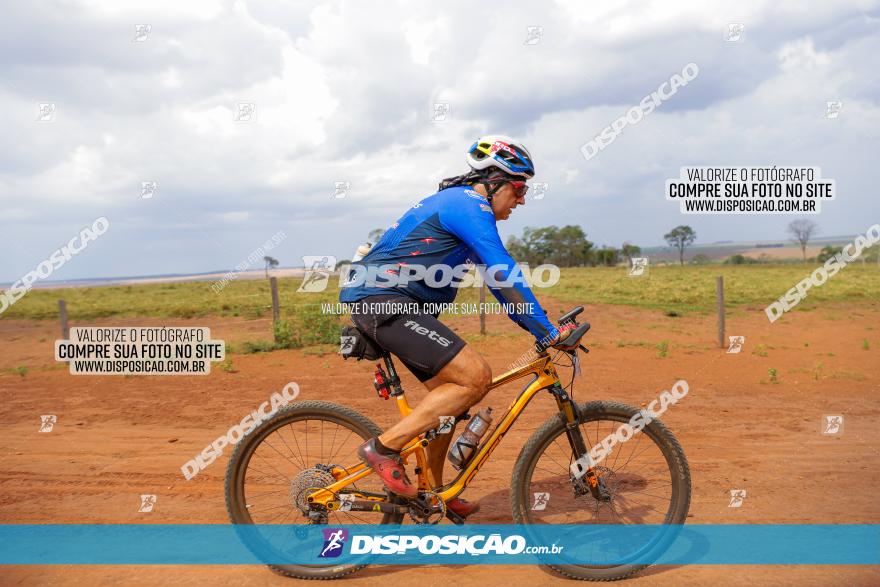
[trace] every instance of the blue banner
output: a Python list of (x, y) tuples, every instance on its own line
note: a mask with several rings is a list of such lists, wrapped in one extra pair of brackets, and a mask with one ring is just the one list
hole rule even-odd
[(343, 526), (299, 525), (9, 525), (0, 525), (0, 564), (330, 564), (503, 564), (606, 565), (629, 564), (880, 564), (880, 525), (532, 525), (347, 525)]

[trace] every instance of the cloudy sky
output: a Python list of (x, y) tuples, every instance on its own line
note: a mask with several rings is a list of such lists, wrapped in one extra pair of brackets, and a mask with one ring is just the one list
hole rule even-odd
[[(520, 138), (534, 154), (539, 181), (549, 184), (544, 199), (530, 201), (499, 227), (504, 238), (529, 226), (580, 224), (596, 244), (658, 246), (668, 229), (686, 222), (698, 232), (698, 241), (781, 239), (792, 216), (684, 216), (663, 197), (664, 182), (685, 165), (815, 166), (837, 181), (838, 199), (825, 204), (817, 220), (824, 235), (853, 235), (880, 220), (877, 180), (880, 14), (876, 1), (659, 2), (647, 1), (589, 3), (575, 1), (483, 3), (220, 1), (39, 0), (6, 4), (0, 24), (0, 221), (4, 244), (0, 262), (0, 282), (17, 280), (98, 216), (110, 219), (109, 231), (53, 275), (53, 279), (196, 272), (232, 268), (280, 229), (289, 236), (273, 253), (285, 267), (300, 264), (302, 255), (328, 254), (347, 259), (372, 228), (388, 226), (409, 206), (435, 190), (438, 179), (465, 171), (464, 150), (480, 134), (503, 133)], [(586, 161), (579, 147), (691, 61), (699, 65), (699, 76), (638, 124), (629, 127), (596, 157)], [(838, 118), (826, 118), (827, 101), (843, 102)], [(433, 104), (449, 104), (445, 120), (432, 120)], [(731, 22), (744, 25), (739, 41), (726, 40)], [(336, 182), (350, 182), (345, 198), (333, 198)], [(142, 198), (143, 182), (157, 182), (152, 198)], [(540, 37), (528, 42), (528, 27), (542, 27)], [(255, 105), (250, 121), (239, 104)], [(40, 104), (55, 105), (41, 121)]]

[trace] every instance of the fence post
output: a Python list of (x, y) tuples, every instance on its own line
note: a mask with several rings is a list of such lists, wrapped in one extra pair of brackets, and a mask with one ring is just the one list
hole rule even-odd
[(277, 285), (277, 280), (274, 276), (270, 278), (270, 284), (272, 300), (273, 318), (273, 332), (277, 333), (277, 328), (275, 328), (280, 318), (280, 309)]
[(485, 314), (484, 310), (486, 297), (485, 294), (485, 284), (482, 284), (480, 290), (479, 295), (480, 309), (479, 313), (480, 321), (480, 334), (483, 335), (486, 333), (485, 322)]
[(69, 330), (68, 317), (65, 300), (61, 299), (58, 302), (59, 308), (61, 329), (62, 339), (66, 340), (69, 339)]
[(716, 276), (716, 283), (717, 311), (718, 317), (717, 321), (718, 325), (718, 346), (723, 348), (727, 346), (725, 343), (725, 322), (724, 299), (724, 295), (723, 276)]

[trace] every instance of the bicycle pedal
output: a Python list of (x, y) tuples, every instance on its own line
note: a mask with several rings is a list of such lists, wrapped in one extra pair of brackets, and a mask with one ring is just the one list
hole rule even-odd
[(465, 519), (460, 516), (451, 510), (447, 508), (446, 513), (446, 517), (456, 525), (462, 525), (465, 523)]

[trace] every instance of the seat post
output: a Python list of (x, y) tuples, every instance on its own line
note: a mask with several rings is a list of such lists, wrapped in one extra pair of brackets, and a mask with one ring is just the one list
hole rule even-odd
[(400, 384), (400, 380), (397, 373), (390, 354), (387, 351), (383, 353), (383, 358), (393, 390), (391, 394), (393, 396), (400, 396), (404, 394), (404, 392)]

